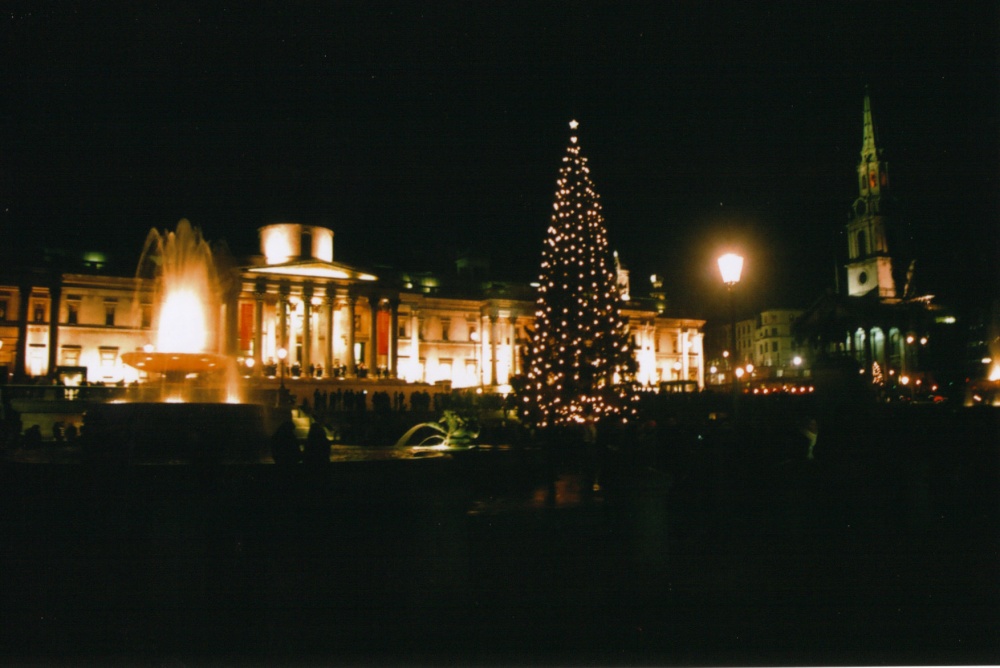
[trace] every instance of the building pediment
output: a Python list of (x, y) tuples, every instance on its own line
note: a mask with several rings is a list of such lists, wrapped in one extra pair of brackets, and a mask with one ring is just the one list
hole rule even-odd
[(300, 277), (324, 280), (337, 280), (373, 282), (378, 280), (376, 276), (343, 264), (313, 259), (304, 259), (282, 263), (248, 267), (246, 271), (251, 274), (281, 277)]

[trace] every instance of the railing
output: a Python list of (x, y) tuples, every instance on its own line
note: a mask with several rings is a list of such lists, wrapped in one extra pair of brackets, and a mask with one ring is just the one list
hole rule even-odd
[(76, 401), (107, 402), (127, 398), (136, 391), (135, 386), (103, 385), (91, 385), (71, 386), (59, 384), (2, 384), (0, 388), (0, 397), (5, 402), (16, 400), (60, 401)]

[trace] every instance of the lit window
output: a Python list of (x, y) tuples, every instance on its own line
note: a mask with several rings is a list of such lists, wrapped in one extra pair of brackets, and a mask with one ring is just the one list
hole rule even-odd
[(62, 364), (65, 366), (79, 366), (81, 350), (80, 346), (64, 346), (61, 351), (62, 355)]
[(101, 368), (106, 372), (111, 370), (114, 366), (118, 355), (118, 347), (101, 347), (99, 351)]

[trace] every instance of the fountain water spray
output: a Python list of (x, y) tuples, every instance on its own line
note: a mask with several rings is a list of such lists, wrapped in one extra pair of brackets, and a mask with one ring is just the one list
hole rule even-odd
[(163, 386), (161, 400), (174, 401), (190, 399), (195, 380), (202, 390), (210, 378), (223, 378), (227, 401), (236, 401), (236, 386), (235, 359), (209, 350), (216, 337), (221, 299), (220, 282), (210, 246), (203, 238), (199, 229), (183, 218), (173, 232), (161, 232), (154, 228), (148, 234), (140, 260), (138, 273), (140, 278), (154, 278), (154, 318), (155, 344), (143, 351), (127, 352), (122, 355), (123, 362), (139, 370), (160, 375)]

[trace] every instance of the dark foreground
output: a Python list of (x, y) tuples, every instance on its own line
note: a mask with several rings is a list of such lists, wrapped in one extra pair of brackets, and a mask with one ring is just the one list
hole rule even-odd
[(2, 469), (2, 648), (6, 662), (95, 662), (452, 664), (745, 665), (997, 663), (1000, 659), (1000, 607), (998, 455), (995, 412), (886, 418), (856, 429), (835, 427), (814, 460), (762, 456), (738, 439), (665, 433), (653, 445), (676, 450), (649, 457), (625, 449), (601, 460), (597, 491), (592, 491), (590, 464), (568, 453), (548, 459), (541, 450), (499, 450), (423, 459), (340, 462), (328, 468), (282, 467), (7, 465)]

